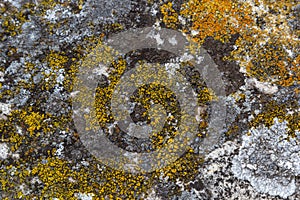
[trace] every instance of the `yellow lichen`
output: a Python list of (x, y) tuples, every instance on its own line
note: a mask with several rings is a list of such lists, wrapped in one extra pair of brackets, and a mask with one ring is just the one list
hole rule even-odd
[[(190, 0), (182, 5), (181, 13), (177, 13), (170, 2), (163, 4), (160, 8), (163, 17), (163, 21), (168, 28), (178, 28), (180, 22), (179, 17), (183, 17), (188, 22), (183, 27), (183, 32), (190, 33), (192, 39), (200, 44), (209, 36), (226, 43), (232, 34), (238, 33), (242, 36), (236, 42), (237, 49), (232, 53), (232, 59), (239, 61), (240, 65), (246, 68), (249, 75), (257, 77), (261, 80), (267, 80), (269, 75), (281, 85), (289, 86), (295, 83), (299, 84), (300, 77), (299, 68), (299, 56), (289, 57), (284, 48), (291, 49), (297, 44), (293, 34), (288, 31), (286, 20), (279, 15), (267, 13), (259, 14), (261, 16), (265, 15), (266, 27), (272, 31), (260, 30), (255, 24), (255, 19), (251, 16), (253, 5), (241, 1), (209, 0)], [(53, 148), (49, 149), (48, 155), (40, 159), (29, 158), (34, 149), (30, 148), (24, 153), (26, 157), (0, 170), (2, 190), (6, 193), (14, 193), (12, 197), (25, 199), (44, 198), (75, 199), (75, 192), (94, 193), (94, 199), (134, 199), (151, 188), (156, 183), (162, 180), (158, 177), (168, 178), (175, 182), (178, 178), (187, 182), (197, 174), (199, 165), (203, 162), (202, 158), (190, 152), (183, 156), (174, 163), (152, 173), (135, 175), (104, 167), (100, 170), (100, 164), (96, 159), (91, 159), (89, 167), (72, 168), (77, 165), (71, 161), (56, 158), (53, 154), (57, 151)], [(2, 136), (2, 141), (9, 141), (14, 152), (23, 144), (33, 146), (34, 139), (38, 139), (40, 133), (53, 133), (58, 129), (66, 128), (68, 122), (72, 121), (71, 115), (57, 117), (36, 109), (25, 108), (21, 110), (15, 110), (7, 121), (1, 120), (0, 129)], [(93, 49), (99, 40), (95, 37), (89, 37), (84, 40), (91, 44), (78, 46), (72, 57), (68, 57), (62, 52), (51, 51), (44, 60), (52, 71), (48, 74), (43, 74), (46, 80), (48, 77), (51, 84), (42, 83), (43, 89), (50, 90), (54, 85), (58, 70), (65, 69), (64, 88), (71, 93), (73, 80), (76, 74), (79, 63), (75, 63), (85, 57), (84, 49)], [(108, 105), (114, 87), (126, 68), (125, 59), (111, 60), (110, 52), (106, 51), (112, 70), (108, 78), (110, 83), (108, 87), (98, 87), (96, 99), (97, 121), (103, 127), (114, 119), (108, 114)], [(274, 117), (289, 121), (290, 130), (299, 129), (299, 114), (287, 114), (282, 106), (272, 104), (265, 111), (257, 115), (249, 125), (256, 126), (261, 123), (272, 125)], [(171, 92), (153, 86), (139, 88), (138, 94), (148, 94), (148, 99), (136, 100), (142, 103), (145, 109), (149, 109), (149, 98), (159, 103), (165, 104), (163, 100), (172, 97)], [(40, 195), (31, 194), (27, 197), (18, 188), (18, 183), (27, 182), (29, 177), (38, 177), (44, 186)], [(14, 18), (3, 18), (3, 29), (12, 36), (19, 33), (21, 24), (25, 19), (21, 15), (16, 17), (21, 23), (15, 25)], [(271, 3), (263, 0), (263, 4), (268, 6), (276, 12), (282, 12), (285, 5), (288, 9), (282, 15), (288, 12), (294, 4), (289, 2)], [(199, 102), (205, 104), (212, 100), (212, 93), (205, 87), (198, 96)], [(40, 14), (58, 4), (56, 1), (39, 1)], [(164, 134), (156, 134), (152, 138), (157, 148), (163, 144)], [(107, 30), (121, 30), (124, 28), (119, 24), (106, 26)], [(16, 124), (22, 128), (25, 136), (16, 133)], [(31, 71), (36, 67), (28, 62), (26, 66), (27, 71)], [(199, 130), (207, 128), (207, 124), (204, 120), (199, 125)], [(20, 82), (21, 87), (33, 88), (33, 86)], [(8, 90), (1, 95), (11, 95), (12, 91)], [(79, 1), (79, 9), (82, 9), (83, 1)], [(24, 166), (30, 161), (30, 169)], [(55, 25), (47, 24), (54, 29)], [(281, 34), (282, 38), (274, 37)], [(237, 130), (236, 125), (231, 131)], [(168, 142), (173, 142), (171, 137)], [(265, 40), (271, 40), (268, 44)], [(170, 122), (174, 119), (170, 117)], [(9, 174), (14, 171), (14, 175)]]
[[(0, 13), (0, 20), (3, 20), (1, 24), (2, 29), (5, 31), (1, 32), (0, 37), (2, 41), (5, 39), (4, 35), (15, 36), (21, 33), (22, 32), (21, 28), (23, 24), (24, 23), (29, 20), (25, 15), (34, 14), (33, 4), (29, 3), (26, 3), (22, 5), (21, 10), (22, 10), (20, 13), (19, 9), (15, 8), (16, 7), (9, 6), (6, 4), (2, 4), (4, 5), (1, 10)], [(24, 10), (27, 10), (27, 14), (25, 14)]]
[(276, 103), (273, 99), (273, 101), (271, 101), (264, 107), (262, 112), (256, 115), (253, 115), (256, 117), (250, 121), (249, 126), (252, 127), (257, 127), (262, 124), (266, 125), (268, 127), (272, 126), (274, 123), (274, 119), (276, 118), (280, 120), (281, 121), (285, 120), (288, 122), (287, 126), (289, 127), (288, 134), (289, 136), (294, 137), (295, 137), (295, 130), (299, 130), (300, 124), (300, 116), (299, 112), (289, 113), (289, 111), (294, 111), (299, 109), (299, 106), (297, 102), (289, 102), (285, 104), (280, 104)]
[(173, 8), (172, 2), (167, 2), (169, 3), (163, 4), (160, 8), (160, 10), (163, 16), (163, 21), (167, 28), (169, 28), (176, 29), (179, 23), (178, 20), (178, 15), (176, 11)]

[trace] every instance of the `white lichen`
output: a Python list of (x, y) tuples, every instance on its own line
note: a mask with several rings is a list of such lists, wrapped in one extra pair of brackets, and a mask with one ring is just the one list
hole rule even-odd
[(1, 113), (2, 113), (6, 115), (10, 114), (11, 110), (11, 104), (1, 103), (0, 101), (0, 109)]
[(144, 199), (146, 200), (161, 200), (161, 199), (156, 193), (154, 189), (152, 189), (148, 191), (149, 195)]
[(77, 193), (74, 195), (78, 198), (76, 199), (83, 200), (92, 200), (94, 195), (95, 194), (89, 193)]
[(156, 32), (153, 31), (149, 32), (149, 34), (145, 37), (147, 38), (151, 38), (156, 40), (158, 46), (163, 45), (164, 44), (164, 40), (162, 39), (160, 34), (158, 33), (154, 33)]
[(0, 73), (0, 82), (4, 82), (4, 74), (1, 70)]
[(0, 143), (0, 159), (4, 160), (7, 159), (7, 158), (9, 154), (9, 148), (7, 144), (5, 143)]
[(300, 174), (300, 149), (299, 140), (296, 138), (288, 138), (287, 131), (288, 129), (286, 121), (280, 123), (277, 117), (274, 121), (274, 125), (269, 128), (262, 126), (256, 129), (253, 128), (249, 131), (251, 136), (244, 135), (242, 144), (239, 150), (239, 154), (234, 157), (232, 161), (232, 171), (235, 177), (240, 179), (249, 181), (253, 188), (260, 192), (275, 196), (277, 195), (283, 198), (286, 198), (296, 192), (295, 177)]
[(173, 45), (174, 45), (174, 46), (178, 44), (178, 41), (176, 40), (176, 36), (172, 36), (174, 37), (168, 39), (168, 42)]

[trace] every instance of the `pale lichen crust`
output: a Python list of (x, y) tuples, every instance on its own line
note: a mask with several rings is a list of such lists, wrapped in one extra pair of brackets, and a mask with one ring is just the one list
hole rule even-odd
[[(204, 199), (300, 199), (299, 155), (300, 125), (300, 89), (299, 2), (295, 0), (282, 1), (268, 0), (164, 0), (49, 0), (1, 0), (0, 5), (0, 199)], [(168, 52), (155, 50), (138, 50), (116, 60), (109, 60), (111, 64), (98, 72), (103, 76), (96, 93), (97, 122), (104, 129), (108, 129), (107, 124), (114, 122), (108, 106), (115, 85), (126, 69), (134, 67), (137, 62), (164, 63), (170, 74), (175, 67), (188, 79), (196, 91), (199, 105), (199, 123), (197, 136), (187, 152), (173, 163), (151, 173), (133, 174), (110, 168), (100, 163), (83, 145), (72, 118), (72, 99), (77, 92), (72, 90), (75, 76), (84, 59), (97, 45), (109, 38), (112, 34), (139, 27), (167, 28), (180, 31), (194, 44), (190, 48), (191, 52), (202, 46), (206, 49), (222, 73), (226, 87), (226, 95), (227, 117), (222, 136), (223, 143), (204, 156), (200, 156), (201, 148), (201, 141), (206, 135), (211, 110), (209, 106), (214, 96), (201, 76), (193, 71), (193, 63), (187, 62), (185, 57), (175, 64), (166, 64), (175, 57)], [(142, 143), (117, 130), (107, 137), (124, 149), (137, 152), (148, 151), (159, 148), (175, 135), (174, 129), (180, 122), (180, 108), (173, 93), (166, 88), (150, 85), (139, 88), (130, 100), (136, 103), (132, 113), (133, 120), (147, 122), (147, 113), (151, 103), (150, 99), (165, 104), (171, 113), (165, 131), (154, 134), (150, 140)]]

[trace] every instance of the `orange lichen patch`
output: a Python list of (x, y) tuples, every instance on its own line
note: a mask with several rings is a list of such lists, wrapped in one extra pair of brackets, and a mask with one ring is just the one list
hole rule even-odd
[(173, 8), (172, 2), (167, 2), (169, 3), (163, 4), (160, 8), (160, 10), (163, 16), (163, 21), (167, 28), (171, 28), (176, 29), (179, 23), (178, 20), (178, 14)]
[[(289, 86), (298, 82), (297, 74), (299, 74), (298, 70), (299, 62), (297, 58), (296, 50), (298, 43), (297, 35), (291, 29), (288, 24), (288, 14), (292, 11), (292, 7), (296, 5), (296, 3), (292, 1), (264, 1), (252, 2), (251, 0), (251, 6), (253, 11), (253, 15), (256, 19), (256, 24), (252, 25), (249, 29), (240, 32), (240, 37), (236, 42), (236, 49), (232, 53), (233, 59), (237, 61), (241, 66), (246, 68), (249, 75), (254, 76), (263, 81), (270, 81), (285, 86)], [(258, 6), (261, 6), (265, 9), (262, 9)]]
[(247, 72), (252, 76), (256, 77), (261, 81), (268, 81), (271, 77), (280, 83), (287, 85), (292, 85), (293, 83), (292, 78), (293, 74), (289, 74), (289, 68), (291, 65), (292, 59), (288, 57), (286, 52), (281, 45), (275, 44), (271, 42), (263, 46), (265, 47), (256, 50), (256, 54), (252, 56), (252, 61), (247, 64), (246, 68)]
[(291, 57), (290, 57), (285, 49), (285, 46), (293, 46), (293, 44), (288, 44), (291, 42), (278, 42), (278, 36), (269, 36), (269, 42), (267, 39), (263, 41), (254, 37), (259, 37), (261, 33), (257, 32), (256, 36), (254, 35), (242, 35), (240, 39), (235, 43), (238, 47), (237, 50), (233, 51), (232, 54), (241, 66), (245, 66), (247, 71), (249, 75), (254, 76), (261, 81), (269, 81), (285, 86), (289, 86), (294, 84), (298, 80), (297, 76), (299, 76), (299, 61), (295, 60)]
[(188, 22), (183, 31), (188, 33), (194, 41), (201, 45), (206, 37), (211, 36), (215, 39), (223, 42), (228, 40), (232, 34), (239, 33), (240, 37), (236, 42), (236, 47), (232, 54), (231, 58), (224, 58), (236, 60), (242, 68), (246, 68), (249, 75), (257, 77), (260, 81), (270, 81), (284, 86), (288, 86), (299, 83), (299, 59), (297, 53), (298, 40), (297, 31), (292, 30), (287, 20), (291, 20), (290, 13), (293, 12), (293, 8), (297, 5), (296, 1), (271, 1), (267, 0), (239, 1), (230, 1), (218, 0), (214, 1), (204, 0), (191, 0), (182, 5), (180, 15)]
[(298, 55), (292, 63), (291, 72), (292, 70), (293, 75), (296, 79), (296, 83), (300, 85), (300, 55)]
[(201, 44), (207, 36), (211, 36), (215, 39), (224, 42), (229, 40), (230, 35), (241, 32), (249, 27), (253, 23), (253, 19), (251, 18), (249, 6), (245, 3), (239, 3), (238, 1), (234, 1), (218, 0), (214, 1), (206, 0), (191, 0), (183, 4), (180, 14), (182, 16), (188, 21), (187, 27), (182, 31), (190, 33), (193, 40)]

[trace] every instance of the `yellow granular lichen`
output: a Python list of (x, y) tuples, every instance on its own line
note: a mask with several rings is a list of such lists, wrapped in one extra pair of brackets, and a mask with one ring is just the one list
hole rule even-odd
[(197, 173), (197, 171), (201, 164), (203, 163), (204, 159), (200, 156), (196, 154), (193, 154), (192, 150), (190, 150), (183, 156), (177, 160), (173, 163), (163, 168), (156, 171), (153, 175), (154, 176), (160, 174), (164, 175), (163, 176), (163, 177), (167, 177), (171, 180), (175, 181), (178, 179), (182, 180), (182, 181), (186, 182), (194, 178), (194, 177)]
[[(167, 118), (165, 124), (169, 124), (160, 131), (162, 132), (156, 133), (152, 133), (151, 136), (152, 143), (155, 149), (156, 148), (160, 148), (164, 141), (165, 135), (163, 135), (167, 133), (170, 138), (174, 137), (175, 134), (176, 136), (176, 131), (173, 130), (171, 124), (176, 124), (174, 114), (178, 114), (179, 110), (177, 107), (176, 100), (173, 95), (172, 91), (168, 90), (167, 88), (163, 87), (158, 84), (153, 84), (149, 85), (145, 85), (138, 89), (136, 98), (132, 98), (133, 102), (139, 103), (143, 106), (146, 111), (143, 116), (147, 116), (147, 120), (150, 121), (149, 114), (148, 116), (150, 109), (151, 111), (151, 105), (152, 103), (156, 104), (160, 104), (163, 108), (164, 109), (169, 112), (173, 114), (168, 117)], [(151, 124), (155, 126), (155, 124), (161, 123), (157, 117), (156, 121), (152, 121)], [(156, 114), (155, 113), (157, 110), (152, 113), (152, 114)]]
[(277, 103), (273, 100), (268, 103), (263, 109), (261, 113), (254, 115), (254, 119), (251, 120), (249, 124), (250, 127), (257, 127), (262, 124), (266, 125), (268, 127), (272, 126), (274, 123), (274, 119), (277, 118), (281, 121), (285, 120), (288, 122), (287, 126), (289, 127), (288, 134), (289, 136), (294, 137), (295, 137), (295, 130), (299, 130), (300, 124), (300, 113), (298, 112), (294, 112), (292, 111), (297, 111), (299, 109), (299, 105), (296, 101), (287, 103), (288, 104), (279, 104)]
[[(11, 151), (16, 151), (23, 143), (25, 139), (25, 136), (18, 133), (17, 134), (16, 125), (15, 127), (16, 121), (18, 121), (20, 119), (19, 114), (21, 114), (16, 112), (18, 111), (11, 111), (13, 112), (9, 115), (7, 120), (1, 119), (0, 122), (0, 127), (1, 137), (0, 141), (7, 142), (9, 142)], [(17, 124), (20, 125), (22, 124)]]
[[(177, 178), (184, 179), (190, 176), (195, 176), (197, 168), (202, 161), (201, 158), (196, 155), (192, 156), (189, 152), (173, 164), (170, 165), (165, 168), (153, 173), (149, 174), (138, 175), (138, 176), (111, 169), (109, 171), (101, 172), (99, 176), (106, 180), (99, 191), (95, 193), (95, 198), (101, 198), (105, 197), (110, 198), (127, 198), (134, 199), (143, 193), (145, 193), (155, 182), (159, 181), (160, 174), (163, 173), (163, 176), (168, 177), (175, 181)], [(91, 59), (93, 60), (87, 59), (83, 65), (87, 67), (93, 66), (98, 62), (111, 63), (108, 70), (109, 74), (108, 79), (109, 85), (102, 87), (98, 87), (96, 91), (95, 108), (98, 121), (96, 121), (102, 128), (106, 128), (107, 124), (112, 122), (113, 118), (109, 114), (109, 106), (110, 100), (115, 87), (124, 72), (126, 68), (126, 61), (119, 57), (116, 61), (112, 60), (112, 52), (104, 46), (99, 46), (103, 51), (100, 56), (97, 56), (97, 60)], [(159, 88), (158, 89), (156, 84), (148, 86), (142, 87), (138, 89), (137, 96), (144, 95), (148, 97), (145, 99), (133, 98), (133, 100), (142, 103), (146, 110), (150, 108), (150, 104), (149, 103), (150, 99), (157, 103), (166, 104), (165, 100), (171, 97), (171, 93)], [(151, 138), (157, 147), (162, 144), (163, 136), (158, 134)], [(205, 94), (200, 97), (201, 101), (209, 101), (210, 92), (208, 90), (204, 90)], [(93, 55), (98, 55), (99, 53), (96, 49)], [(83, 96), (77, 98), (83, 99), (85, 97)], [(85, 116), (88, 118), (91, 116)], [(203, 126), (204, 129), (207, 126)]]
[(176, 29), (179, 23), (178, 20), (178, 13), (174, 10), (172, 6), (173, 6), (171, 2), (167, 2), (169, 3), (163, 4), (160, 8), (160, 10), (163, 16), (163, 21), (167, 28), (169, 28)]
[(53, 51), (49, 51), (51, 52), (47, 55), (46, 60), (49, 66), (55, 71), (60, 70), (58, 69), (64, 68), (64, 66), (67, 62), (68, 61), (68, 57), (64, 55), (62, 54), (64, 53), (58, 53)]
[(34, 134), (34, 131), (38, 131), (40, 130), (42, 126), (42, 122), (44, 118), (44, 114), (41, 114), (37, 112), (33, 112), (29, 113), (30, 114), (24, 116), (24, 120), (26, 125), (27, 125), (27, 132), (28, 130), (31, 136)]
[[(45, 164), (39, 163), (35, 166), (33, 166), (30, 172), (30, 176), (37, 176), (42, 183), (43, 181), (44, 187), (40, 195), (45, 198), (48, 197), (48, 198), (53, 197), (61, 199), (67, 199), (74, 198), (74, 193), (79, 192), (91, 192), (93, 189), (91, 184), (89, 184), (89, 180), (87, 174), (81, 170), (79, 171), (75, 171), (71, 169), (66, 161), (55, 158), (48, 158), (42, 162), (46, 162)], [(81, 186), (76, 189), (75, 185), (79, 185)]]

